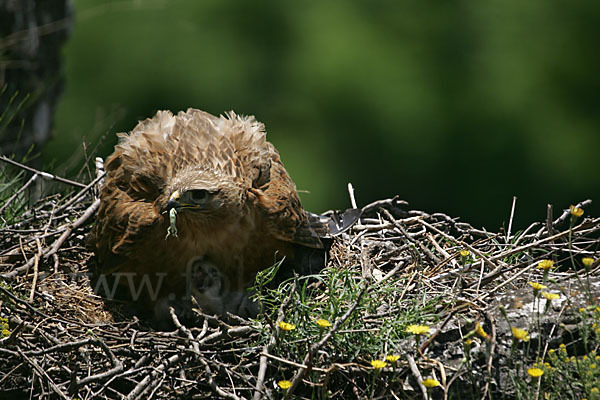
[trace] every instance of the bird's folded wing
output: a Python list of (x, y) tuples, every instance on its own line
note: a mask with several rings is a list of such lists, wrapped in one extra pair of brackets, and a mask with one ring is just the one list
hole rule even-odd
[(142, 243), (151, 243), (150, 238), (143, 240), (150, 228), (161, 222), (162, 216), (157, 212), (153, 203), (147, 199), (155, 193), (144, 193), (151, 186), (140, 177), (125, 171), (126, 167), (117, 159), (118, 155), (107, 161), (107, 169), (114, 168), (120, 171), (114, 171), (106, 181), (102, 191), (103, 201), (100, 207), (96, 221), (95, 232), (92, 238), (100, 256), (107, 258), (116, 255), (131, 256), (137, 250), (134, 245)]
[(258, 204), (265, 216), (270, 234), (278, 239), (314, 248), (324, 248), (318, 232), (328, 228), (315, 219), (310, 220), (302, 206), (294, 185), (281, 163), (278, 160), (272, 164), (270, 172), (270, 183), (265, 190), (256, 191)]

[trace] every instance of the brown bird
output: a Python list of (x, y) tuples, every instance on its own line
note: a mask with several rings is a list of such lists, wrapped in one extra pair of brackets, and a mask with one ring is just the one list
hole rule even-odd
[[(327, 229), (303, 209), (294, 184), (287, 173), (276, 149), (266, 140), (264, 126), (253, 117), (243, 117), (230, 112), (220, 118), (194, 108), (174, 115), (168, 111), (159, 111), (153, 118), (142, 121), (128, 134), (118, 134), (120, 142), (105, 163), (106, 179), (101, 192), (101, 202), (92, 239), (101, 270), (105, 275), (118, 276), (119, 283), (130, 286), (132, 300), (139, 299), (156, 303), (181, 296), (191, 281), (192, 289), (208, 297), (199, 302), (210, 312), (239, 311), (245, 301), (239, 294), (252, 283), (257, 271), (270, 267), (278, 260), (294, 257), (294, 244), (315, 248), (323, 248), (320, 238)], [(189, 279), (190, 271), (195, 278)]]

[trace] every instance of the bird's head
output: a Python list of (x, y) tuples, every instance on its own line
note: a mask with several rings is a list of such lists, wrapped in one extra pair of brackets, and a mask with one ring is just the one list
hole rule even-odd
[(200, 170), (189, 170), (177, 175), (167, 190), (166, 197), (168, 198), (165, 211), (169, 212), (173, 208), (182, 216), (186, 215), (190, 220), (203, 221), (226, 218), (230, 215), (234, 215), (241, 209), (244, 199), (243, 191), (237, 183), (229, 176), (212, 171)]
[(199, 188), (186, 190), (182, 193), (178, 190), (176, 190), (170, 194), (167, 204), (167, 210), (174, 208), (178, 211), (182, 211), (186, 210), (194, 212), (209, 212), (219, 209), (223, 203), (218, 196), (220, 189), (213, 190), (207, 189)]

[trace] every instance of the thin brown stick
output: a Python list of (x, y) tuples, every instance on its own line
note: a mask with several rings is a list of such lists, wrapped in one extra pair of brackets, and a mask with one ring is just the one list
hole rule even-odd
[(73, 222), (61, 236), (56, 240), (52, 246), (48, 251), (44, 253), (44, 257), (48, 258), (49, 257), (57, 252), (62, 245), (72, 232), (74, 230), (78, 228), (90, 218), (97, 210), (100, 204), (100, 199), (96, 199), (86, 210), (83, 215)]
[(49, 385), (52, 389), (54, 393), (55, 393), (61, 398), (65, 400), (71, 400), (56, 384), (49, 376), (44, 369), (40, 367), (36, 361), (30, 358), (26, 355), (17, 347), (17, 351), (22, 358), (33, 368), (40, 378), (43, 378)]
[(428, 399), (427, 389), (422, 382), (423, 382), (423, 378), (414, 359), (411, 355), (406, 355), (406, 358), (409, 364), (410, 369), (417, 382), (422, 394), (423, 399), (426, 400)]
[(42, 249), (40, 241), (36, 237), (36, 242), (38, 250), (34, 257), (34, 263), (33, 267), (34, 271), (34, 274), (32, 282), (31, 287), (29, 298), (29, 303), (33, 303), (34, 298), (38, 279), (39, 271), (39, 261), (42, 254)]
[[(263, 347), (259, 363), (260, 361), (259, 367), (253, 400), (259, 400), (264, 392), (264, 381), (267, 369), (267, 358), (270, 348), (274, 346), (277, 342), (280, 334), (280, 329), (278, 325), (271, 322), (269, 318), (268, 320), (274, 333), (269, 340), (269, 343)], [(283, 321), (285, 314), (285, 310), (289, 304), (296, 290), (297, 284), (297, 279), (295, 279), (290, 290), (288, 295), (281, 304), (278, 311), (277, 322)]]
[(13, 165), (20, 168), (38, 175), (45, 179), (49, 180), (53, 180), (59, 182), (82, 188), (86, 188), (86, 185), (79, 182), (74, 181), (64, 178), (58, 176), (50, 173), (40, 171), (33, 168), (17, 162), (5, 156), (0, 156), (0, 160)]
[(513, 200), (511, 210), (508, 227), (506, 235), (506, 242), (508, 243), (510, 242), (511, 232), (513, 222), (514, 214), (516, 203), (517, 197), (515, 196), (513, 196)]
[(5, 209), (28, 187), (34, 182), (36, 181), (39, 176), (36, 172), (21, 188), (20, 188), (8, 199), (7, 200), (0, 208), (0, 215), (2, 215), (3, 214)]
[(327, 334), (317, 343), (311, 345), (309, 350), (304, 359), (303, 364), (307, 366), (307, 368), (299, 367), (292, 381), (292, 385), (287, 391), (284, 398), (289, 398), (302, 380), (306, 372), (310, 370), (312, 366), (312, 360), (313, 356), (331, 337), (348, 318), (349, 318), (360, 303), (364, 294), (366, 293), (368, 286), (365, 286), (358, 295), (357, 299), (341, 318), (335, 321), (335, 322)]
[(104, 173), (102, 173), (102, 174), (98, 176), (93, 180), (85, 187), (81, 190), (68, 201), (57, 209), (55, 213), (59, 213), (66, 209), (76, 202), (80, 200), (85, 194), (99, 182), (104, 178)]

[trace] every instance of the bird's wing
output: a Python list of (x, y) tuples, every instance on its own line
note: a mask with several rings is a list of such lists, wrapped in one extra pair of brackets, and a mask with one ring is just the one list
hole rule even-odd
[(156, 209), (154, 201), (159, 194), (159, 183), (156, 176), (148, 174), (118, 149), (107, 161), (105, 166), (107, 177), (102, 190), (102, 202), (97, 216), (94, 234), (91, 239), (95, 244), (100, 259), (111, 259), (115, 256), (133, 256), (137, 250), (136, 246), (145, 242), (139, 240), (148, 230), (161, 222), (163, 218)]
[(293, 182), (288, 175), (274, 146), (266, 140), (266, 135), (263, 124), (259, 122), (252, 116), (240, 116), (231, 111), (218, 121), (226, 128), (219, 130), (226, 133), (227, 138), (231, 143), (235, 154), (236, 176), (240, 177), (247, 190), (249, 200), (253, 207), (257, 208), (265, 224), (269, 235), (281, 240), (315, 248), (323, 248), (318, 232), (328, 228), (316, 220), (309, 220), (308, 216), (302, 206)]
[(269, 181), (260, 188), (254, 188), (250, 189), (251, 196), (255, 198), (266, 219), (269, 233), (278, 239), (314, 248), (323, 248), (320, 238), (319, 231), (323, 233), (321, 237), (325, 236), (324, 232), (327, 228), (316, 219), (309, 219), (308, 215), (302, 206), (294, 185), (287, 173), (276, 152), (270, 164)]

